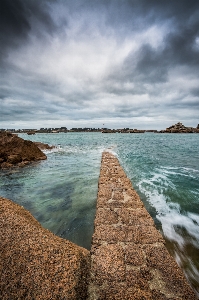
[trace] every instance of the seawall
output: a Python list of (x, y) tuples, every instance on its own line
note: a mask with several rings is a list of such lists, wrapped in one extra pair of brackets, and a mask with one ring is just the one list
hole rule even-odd
[(97, 206), (91, 252), (91, 273), (89, 287), (89, 300), (115, 299), (120, 300), (129, 299), (145, 299), (150, 300), (159, 299), (163, 300), (168, 299), (197, 299), (194, 293), (187, 282), (185, 277), (182, 271), (166, 249), (163, 238), (159, 232), (155, 227), (153, 220), (146, 210), (138, 195), (133, 188), (131, 183), (119, 163), (118, 159), (108, 152), (103, 152), (102, 157), (97, 202)]

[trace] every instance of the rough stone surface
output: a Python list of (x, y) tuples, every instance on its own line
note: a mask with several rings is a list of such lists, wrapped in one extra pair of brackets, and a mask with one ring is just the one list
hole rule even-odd
[(113, 155), (108, 152), (103, 152), (99, 182), (96, 217), (91, 252), (91, 273), (89, 287), (89, 300), (128, 300), (133, 299), (146, 300), (187, 299), (192, 300), (197, 299), (194, 293), (187, 282), (182, 271), (168, 252), (164, 244), (164, 241), (160, 233), (156, 230), (153, 220), (148, 213), (138, 195), (132, 187), (130, 180), (127, 178), (117, 159)]
[(46, 156), (33, 142), (25, 140), (21, 138), (20, 138), (16, 135), (6, 132), (0, 132), (0, 168), (4, 169), (5, 168), (10, 168), (14, 166), (18, 166), (21, 167), (33, 161), (36, 161), (43, 160), (47, 158)]
[(0, 197), (0, 299), (6, 300), (23, 299), (32, 299), (87, 299), (87, 287), (90, 265), (90, 255), (89, 251), (74, 244), (66, 240), (59, 238), (49, 231), (43, 228), (30, 213), (20, 206), (7, 199)]

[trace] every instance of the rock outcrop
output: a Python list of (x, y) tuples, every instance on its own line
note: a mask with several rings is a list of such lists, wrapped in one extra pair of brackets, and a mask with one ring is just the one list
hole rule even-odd
[(74, 244), (68, 241), (58, 237), (46, 229), (42, 228), (39, 222), (27, 211), (22, 207), (4, 198), (0, 197), (0, 299), (6, 300), (15, 299), (24, 299), (28, 300), (35, 299), (63, 299), (78, 300), (87, 298), (87, 284), (89, 273), (90, 256), (89, 251)]
[(166, 249), (162, 236), (156, 229), (153, 220), (147, 211), (119, 163), (116, 157), (109, 153), (103, 153), (100, 174), (97, 204), (97, 208), (91, 252), (91, 274), (89, 288), (89, 300), (111, 300), (115, 299), (120, 300), (135, 300), (133, 299), (153, 300), (157, 299), (162, 300), (170, 299), (189, 300), (195, 300), (196, 296), (187, 282), (185, 277), (182, 271)]
[(161, 130), (160, 133), (199, 133), (199, 128), (188, 127), (184, 126), (181, 122), (180, 122), (176, 123), (176, 124), (169, 127), (164, 130)]
[(9, 168), (15, 166), (23, 166), (33, 161), (43, 160), (47, 158), (46, 156), (33, 142), (25, 140), (17, 136), (17, 135), (6, 132), (0, 132), (0, 168)]

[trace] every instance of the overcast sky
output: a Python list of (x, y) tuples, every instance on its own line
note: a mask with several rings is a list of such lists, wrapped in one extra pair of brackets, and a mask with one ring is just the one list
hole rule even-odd
[(199, 0), (191, 0), (62, 0), (0, 0), (0, 128), (32, 128), (65, 126), (69, 128), (74, 127), (98, 127), (121, 128), (126, 127), (142, 129), (163, 129), (180, 121), (186, 126), (196, 127), (199, 122)]

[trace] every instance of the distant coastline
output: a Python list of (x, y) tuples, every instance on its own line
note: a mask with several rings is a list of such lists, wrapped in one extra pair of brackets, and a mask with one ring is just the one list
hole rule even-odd
[(199, 124), (195, 127), (187, 127), (185, 126), (180, 122), (177, 123), (163, 130), (152, 130), (154, 129), (146, 130), (126, 128), (119, 129), (99, 128), (91, 128), (87, 127), (81, 128), (75, 128), (67, 129), (66, 127), (52, 128), (29, 129), (0, 129), (0, 132), (5, 132), (5, 131), (13, 133), (25, 133), (29, 135), (33, 135), (37, 133), (58, 133), (79, 132), (91, 132), (112, 133), (145, 133), (149, 132), (156, 133), (199, 133)]

